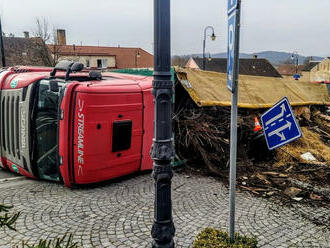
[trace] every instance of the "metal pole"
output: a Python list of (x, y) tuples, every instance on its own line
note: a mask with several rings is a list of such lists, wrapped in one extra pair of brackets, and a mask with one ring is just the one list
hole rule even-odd
[(0, 43), (2, 62), (2, 67), (6, 67), (5, 53), (3, 39), (2, 25), (1, 20), (1, 15), (0, 17)]
[(236, 86), (236, 89), (232, 95), (231, 119), (231, 125), (230, 146), (230, 211), (229, 222), (230, 220), (229, 226), (230, 240), (232, 241), (234, 240), (235, 224), (235, 198), (236, 176), (236, 168), (237, 146), (237, 119), (238, 109), (237, 105), (238, 99), (238, 90)]
[(292, 54), (291, 60), (292, 59), (293, 60), (295, 64), (296, 74), (298, 73), (299, 58), (298, 52), (296, 51), (295, 50)]
[(298, 73), (298, 69), (299, 61), (298, 52), (296, 55), (296, 75)]
[(203, 48), (203, 70), (205, 70), (205, 52), (206, 40), (205, 33), (204, 33)]
[(173, 83), (171, 80), (171, 58), (170, 35), (170, 0), (154, 0), (154, 71), (153, 92), (155, 103), (154, 138), (151, 156), (154, 161), (153, 166), (153, 177), (155, 181), (154, 219), (151, 234), (153, 239), (152, 248), (174, 248), (174, 242), (173, 238), (175, 233), (175, 229), (172, 217), (171, 186), (171, 182), (173, 175), (171, 163), (174, 153), (172, 131), (172, 109)]
[(237, 25), (235, 31), (236, 32), (235, 37), (235, 49), (234, 60), (236, 61), (234, 69), (234, 76), (233, 81), (235, 85), (233, 87), (232, 101), (231, 114), (231, 124), (230, 147), (230, 200), (229, 205), (230, 205), (229, 228), (230, 239), (233, 243), (235, 236), (234, 237), (235, 229), (235, 199), (236, 177), (236, 170), (237, 148), (237, 125), (238, 105), (237, 107), (238, 101), (238, 90), (239, 68), (239, 53), (240, 31), (240, 16), (241, 2), (242, 1), (238, 0), (237, 17), (236, 15), (237, 22), (236, 20)]

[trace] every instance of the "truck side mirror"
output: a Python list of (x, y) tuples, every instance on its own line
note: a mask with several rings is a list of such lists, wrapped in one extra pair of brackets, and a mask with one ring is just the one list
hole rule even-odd
[(51, 80), (50, 82), (50, 86), (48, 87), (50, 87), (50, 91), (55, 92), (57, 93), (59, 90), (58, 82), (56, 81)]

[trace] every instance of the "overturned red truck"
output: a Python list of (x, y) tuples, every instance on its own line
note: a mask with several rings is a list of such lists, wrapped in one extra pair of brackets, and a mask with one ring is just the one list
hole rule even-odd
[(101, 73), (97, 71), (83, 71), (83, 64), (66, 61), (62, 61), (53, 68), (19, 67), (12, 67), (0, 70), (0, 126), (1, 130), (0, 147), (0, 166), (28, 177), (37, 178), (62, 182), (69, 187), (103, 181), (142, 170), (148, 170), (152, 168), (152, 162), (149, 153), (152, 144), (153, 130), (154, 108), (152, 91), (152, 77), (137, 76), (114, 73)]

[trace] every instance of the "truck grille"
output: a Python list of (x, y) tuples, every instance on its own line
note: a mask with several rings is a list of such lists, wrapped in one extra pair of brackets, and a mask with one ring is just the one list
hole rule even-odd
[(1, 110), (2, 116), (2, 147), (4, 152), (14, 158), (18, 158), (20, 161), (19, 142), (19, 110), (20, 92), (16, 90), (14, 91), (3, 91), (1, 98), (2, 112)]
[[(7, 90), (1, 90), (1, 123), (0, 121), (1, 129), (1, 155), (11, 161), (23, 167), (25, 170), (30, 171), (29, 167), (29, 152), (28, 132), (22, 133), (21, 130), (26, 130), (28, 125), (26, 125), (29, 122), (28, 117), (29, 112), (25, 109), (29, 109), (29, 105), (28, 101), (25, 101), (27, 88), (23, 89)], [(22, 144), (22, 135), (26, 135), (25, 136), (24, 144)], [(25, 112), (21, 112), (23, 108), (23, 106), (27, 108), (24, 108)], [(25, 122), (22, 123), (22, 118), (25, 118)], [(21, 127), (22, 124), (25, 124), (25, 126)]]

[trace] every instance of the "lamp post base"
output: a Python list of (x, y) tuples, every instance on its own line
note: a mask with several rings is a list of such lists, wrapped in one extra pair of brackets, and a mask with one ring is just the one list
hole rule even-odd
[(174, 248), (174, 241), (173, 241), (169, 244), (163, 244), (165, 245), (161, 244), (156, 244), (154, 241), (152, 244), (152, 248)]
[(151, 233), (154, 240), (152, 243), (152, 248), (174, 248), (174, 242), (173, 238), (175, 231), (174, 225), (172, 221), (172, 219), (170, 222), (162, 223), (155, 222), (152, 228), (152, 229)]

